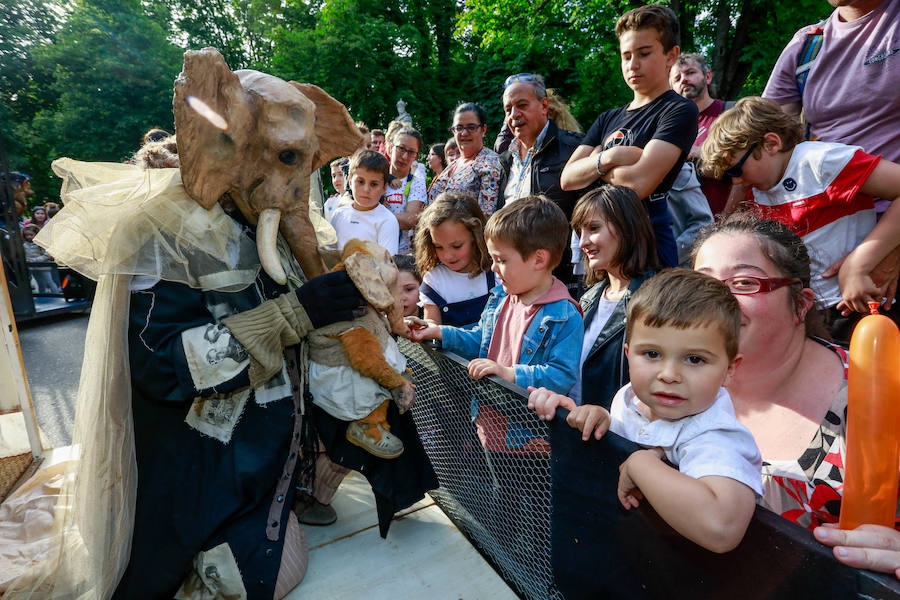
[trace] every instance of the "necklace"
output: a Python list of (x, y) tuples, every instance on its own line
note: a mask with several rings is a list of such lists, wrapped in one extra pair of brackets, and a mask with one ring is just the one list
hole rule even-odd
[(611, 301), (616, 301), (620, 300), (624, 296), (627, 291), (627, 287), (624, 288), (614, 293), (610, 293), (611, 287), (607, 286), (604, 290), (603, 295), (604, 299)]

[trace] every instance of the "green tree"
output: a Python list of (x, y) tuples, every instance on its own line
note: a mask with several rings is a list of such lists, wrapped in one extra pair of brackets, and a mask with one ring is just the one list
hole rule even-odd
[[(625, 11), (636, 6), (651, 3), (636, 0), (543, 0), (536, 5), (525, 0), (467, 0), (456, 31), (478, 47), (468, 49), (473, 57), (487, 51), (514, 71), (531, 71), (547, 74), (549, 86), (557, 88), (570, 99), (573, 113), (585, 126), (601, 111), (625, 103), (631, 95), (620, 75), (617, 40), (614, 33), (615, 20)], [(781, 50), (796, 30), (825, 16), (831, 10), (827, 3), (819, 0), (669, 0), (656, 2), (671, 6), (679, 16), (682, 32), (682, 51), (704, 51), (711, 59), (715, 84), (721, 97), (729, 98), (760, 93)]]
[[(34, 49), (37, 69), (53, 73), (51, 88), (57, 100), (54, 106), (39, 110), (30, 126), (34, 136), (29, 144), (29, 152), (35, 164), (36, 189), (50, 191), (49, 164), (56, 157), (67, 156), (83, 160), (122, 161), (136, 150), (143, 132), (155, 126), (172, 130), (173, 121), (171, 105), (173, 80), (180, 70), (182, 50), (166, 40), (166, 34), (161, 27), (145, 14), (139, 0), (78, 0), (73, 6), (52, 43)], [(58, 191), (58, 183), (51, 188)]]
[[(196, 49), (213, 46), (221, 53), (230, 67), (235, 70), (248, 68), (266, 71), (270, 68), (274, 46), (271, 36), (272, 30), (285, 22), (286, 12), (281, 0), (206, 0), (202, 3), (179, 0), (166, 0), (154, 3), (147, 7), (154, 18), (169, 33), (170, 39), (185, 48)], [(288, 11), (293, 19), (297, 17), (297, 11)]]
[(30, 172), (33, 166), (29, 164), (25, 146), (27, 140), (32, 137), (29, 126), (31, 121), (39, 110), (53, 104), (55, 99), (49, 89), (50, 74), (37, 68), (33, 55), (35, 49), (50, 42), (58, 28), (58, 20), (63, 11), (57, 3), (44, 0), (0, 0), (0, 126), (9, 160), (10, 168)]
[[(298, 24), (290, 18), (273, 32), (276, 47), (272, 63), (275, 74), (286, 78), (317, 83), (347, 106), (354, 118), (365, 121), (370, 127), (384, 126), (396, 116), (396, 101), (402, 99), (408, 103), (407, 108), (426, 140), (446, 140), (446, 115), (455, 99), (462, 68), (454, 63), (454, 45), (452, 28), (455, 17), (455, 3), (451, 0), (437, 0), (425, 4), (402, 0), (333, 0), (314, 13), (309, 13), (313, 20)], [(306, 3), (296, 2), (288, 7)]]

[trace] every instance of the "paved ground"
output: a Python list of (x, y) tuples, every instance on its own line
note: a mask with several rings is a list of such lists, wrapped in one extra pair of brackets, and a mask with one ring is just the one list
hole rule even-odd
[(88, 321), (88, 314), (70, 314), (61, 316), (34, 320), (17, 324), (29, 385), (39, 424), (54, 447), (71, 444), (75, 399), (84, 351), (84, 342)]

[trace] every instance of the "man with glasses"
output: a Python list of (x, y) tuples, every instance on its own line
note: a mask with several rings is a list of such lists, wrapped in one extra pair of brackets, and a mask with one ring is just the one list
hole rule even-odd
[[(506, 123), (514, 137), (506, 151), (499, 156), (502, 169), (500, 187), (502, 204), (508, 204), (520, 198), (533, 194), (546, 196), (561, 208), (569, 222), (575, 203), (585, 190), (581, 189), (565, 191), (560, 185), (560, 177), (563, 169), (574, 151), (581, 143), (583, 134), (561, 129), (548, 116), (548, 102), (545, 81), (541, 75), (521, 72), (506, 79), (502, 98)], [(560, 265), (554, 270), (554, 275), (565, 283), (574, 283), (571, 260), (571, 249), (567, 246)]]
[(669, 86), (669, 71), (679, 54), (680, 29), (677, 17), (670, 8), (660, 5), (645, 5), (627, 12), (617, 21), (615, 29), (619, 40), (622, 74), (633, 93), (633, 99), (628, 105), (604, 112), (599, 116), (569, 160), (561, 176), (562, 189), (571, 190), (583, 188), (599, 180), (631, 188), (643, 201), (647, 209), (657, 242), (657, 252), (663, 266), (674, 266), (679, 262), (666, 195), (676, 179), (697, 135), (698, 110), (695, 104), (672, 91)]

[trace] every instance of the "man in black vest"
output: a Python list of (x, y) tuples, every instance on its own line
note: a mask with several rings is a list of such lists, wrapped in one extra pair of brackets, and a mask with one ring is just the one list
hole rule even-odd
[[(575, 203), (585, 190), (564, 191), (560, 185), (560, 175), (569, 158), (581, 142), (583, 134), (561, 129), (548, 116), (548, 100), (545, 82), (541, 75), (522, 73), (507, 78), (503, 95), (503, 103), (506, 123), (514, 137), (506, 152), (501, 154), (500, 159), (503, 170), (501, 177), (500, 189), (504, 205), (531, 194), (545, 196), (556, 203), (570, 221)], [(567, 284), (574, 283), (570, 252), (568, 246), (560, 264), (554, 271), (554, 275)]]

